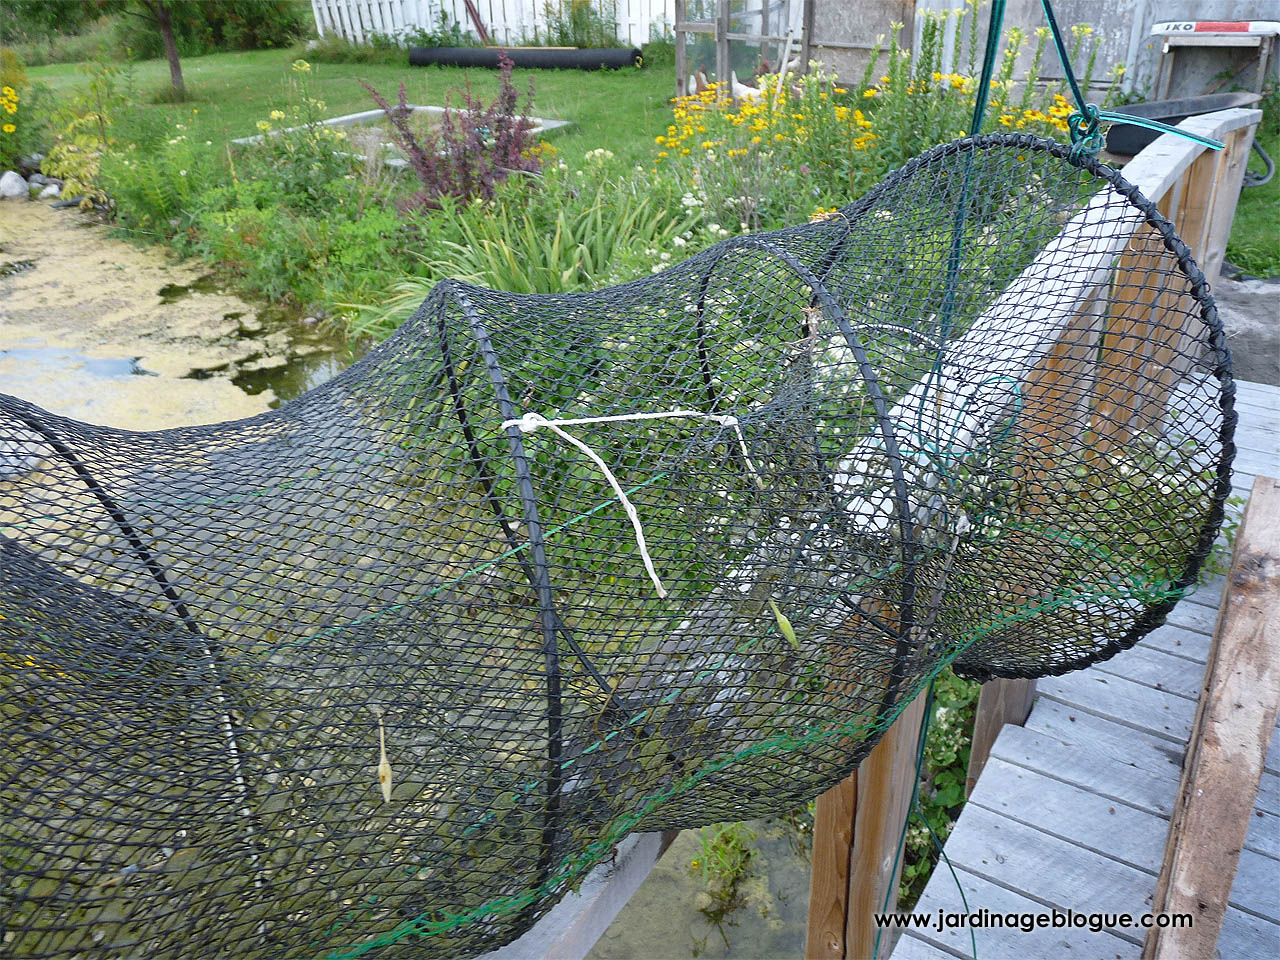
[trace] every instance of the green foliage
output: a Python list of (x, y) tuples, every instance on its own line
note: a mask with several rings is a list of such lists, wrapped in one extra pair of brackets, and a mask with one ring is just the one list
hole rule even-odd
[(0, 43), (11, 44), (47, 41), (62, 35), (77, 33), (104, 13), (120, 6), (119, 0), (7, 0), (0, 8)]
[(43, 87), (31, 84), (21, 58), (10, 48), (0, 47), (0, 169), (16, 168), (18, 158), (29, 154), (42, 145), (46, 135), (46, 114), (42, 106), (46, 95)]
[(101, 156), (98, 184), (113, 203), (116, 224), (125, 234), (158, 242), (172, 238), (191, 223), (193, 209), (200, 194), (221, 172), (207, 143), (195, 142), (190, 135), (190, 122), (197, 114), (193, 112), (187, 120), (170, 126), (162, 115), (144, 108), (133, 111), (116, 125), (116, 147)]
[(938, 676), (934, 688), (934, 710), (926, 743), (918, 797), (919, 810), (929, 827), (913, 819), (907, 830), (899, 891), (899, 909), (909, 910), (921, 894), (938, 859), (938, 853), (928, 827), (944, 843), (965, 802), (964, 794), (972, 737), (973, 720), (980, 684), (958, 677), (948, 669)]
[(695, 249), (719, 239), (719, 233), (709, 234), (701, 225), (698, 207), (682, 205), (679, 184), (617, 175), (608, 151), (598, 150), (576, 172), (559, 162), (546, 162), (543, 175), (514, 178), (499, 187), (493, 199), (464, 205), (445, 197), (427, 248), (435, 253), (422, 259), (420, 275), (404, 279), (388, 302), (363, 306), (351, 329), (354, 335), (382, 338), (394, 331), (440, 279), (455, 277), (486, 286), (515, 292), (554, 293), (588, 289), (657, 269), (673, 255), (658, 248)]
[(124, 57), (124, 50), (116, 50), (118, 15), (106, 15), (79, 25), (74, 33), (56, 33), (45, 38), (14, 42), (13, 48), (29, 66), (52, 64), (73, 64), (91, 60), (103, 50), (109, 50), (115, 55)]
[[(1280, 276), (1280, 234), (1276, 226), (1280, 221), (1280, 175), (1276, 175), (1267, 185), (1242, 189), (1226, 253), (1227, 258), (1247, 274), (1263, 277)], [(1255, 134), (1258, 143), (1275, 160), (1280, 159), (1280, 85), (1271, 83), (1262, 102), (1263, 118)], [(1250, 167), (1261, 172), (1261, 164), (1252, 153)]]
[(548, 46), (564, 46), (586, 48), (613, 48), (619, 46), (618, 35), (617, 6), (613, 0), (545, 0), (543, 7), (547, 27), (541, 36), (535, 34), (534, 41), (543, 43)]
[(82, 196), (82, 206), (105, 202), (106, 196), (100, 182), (100, 161), (117, 143), (116, 123), (136, 101), (132, 75), (120, 65), (101, 58), (83, 65), (80, 69), (87, 79), (86, 84), (58, 110), (55, 122), (58, 132), (43, 165), (45, 172), (63, 180), (63, 195), (69, 197)]
[(406, 65), (408, 49), (414, 47), (468, 47), (477, 45), (477, 39), (459, 23), (450, 19), (443, 7), (434, 25), (428, 28), (414, 27), (397, 38), (375, 33), (367, 35), (363, 42), (355, 42), (335, 33), (329, 33), (307, 45), (305, 53), (308, 58), (318, 62), (383, 64), (401, 66)]
[[(222, 51), (286, 47), (308, 32), (312, 22), (309, 4), (295, 0), (220, 0), (216, 4), (199, 0), (167, 0), (179, 52), (183, 56), (196, 56)], [(118, 45), (136, 59), (149, 59), (165, 55), (159, 30), (148, 16), (125, 15), (118, 22)], [(130, 7), (130, 13), (146, 13), (136, 4)]]
[(698, 857), (691, 862), (690, 869), (700, 874), (706, 891), (710, 898), (710, 905), (700, 908), (700, 912), (719, 930), (727, 948), (729, 943), (723, 928), (730, 914), (745, 903), (740, 888), (753, 871), (754, 848), (757, 832), (745, 823), (723, 823), (699, 830), (700, 849)]

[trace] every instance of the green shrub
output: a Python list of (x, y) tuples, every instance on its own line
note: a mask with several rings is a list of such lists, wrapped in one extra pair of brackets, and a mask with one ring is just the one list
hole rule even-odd
[(545, 32), (540, 35), (535, 31), (534, 42), (544, 43), (549, 46), (567, 46), (585, 48), (611, 48), (619, 46), (618, 35), (617, 6), (615, 0), (545, 0), (543, 7), (547, 26)]
[(65, 63), (78, 63), (92, 60), (103, 51), (108, 51), (112, 56), (123, 57), (126, 51), (117, 48), (118, 37), (117, 24), (120, 15), (105, 15), (75, 26), (75, 33), (57, 33), (38, 39), (14, 41), (13, 48), (29, 66)]
[(938, 852), (928, 828), (944, 843), (963, 807), (975, 712), (980, 683), (959, 678), (948, 669), (938, 676), (934, 688), (934, 710), (927, 738), (918, 796), (919, 810), (928, 826), (914, 818), (907, 829), (899, 891), (899, 909), (909, 910), (919, 898), (938, 860)]
[(513, 178), (498, 187), (492, 200), (463, 204), (446, 197), (438, 214), (426, 220), (434, 226), (424, 238), (425, 253), (418, 268), (420, 274), (400, 281), (392, 297), (383, 303), (347, 304), (360, 311), (350, 327), (354, 336), (386, 337), (405, 320), (439, 279), (454, 277), (492, 288), (524, 293), (557, 293), (594, 288), (651, 272), (672, 258), (671, 248), (692, 251), (712, 243), (724, 234), (704, 228), (698, 206), (682, 204), (682, 187), (674, 182), (619, 175), (611, 164), (613, 154), (599, 149), (586, 155), (583, 169), (571, 172), (563, 162), (545, 162), (542, 175)]
[[(221, 0), (215, 3), (202, 0), (169, 0), (168, 4), (180, 55), (195, 56), (221, 51), (287, 47), (314, 28), (309, 4), (295, 0)], [(124, 15), (117, 22), (118, 47), (128, 50), (133, 59), (149, 59), (164, 56), (161, 33), (148, 18)]]
[(44, 88), (30, 83), (22, 60), (12, 49), (0, 47), (0, 170), (16, 167), (19, 157), (30, 154), (43, 146), (47, 135), (47, 112), (41, 108), (47, 94)]
[(117, 122), (130, 115), (137, 100), (130, 70), (103, 57), (83, 65), (80, 69), (88, 81), (62, 104), (53, 122), (55, 136), (42, 166), (45, 173), (63, 179), (63, 195), (69, 198), (80, 196), (84, 206), (105, 202), (106, 195), (100, 182), (100, 167), (102, 158), (109, 155), (119, 141)]
[(116, 148), (105, 153), (100, 160), (99, 186), (112, 200), (116, 225), (128, 235), (157, 242), (172, 238), (190, 227), (197, 198), (223, 170), (215, 160), (211, 141), (192, 142), (190, 127), (195, 118), (194, 112), (183, 122), (170, 123), (157, 111), (137, 107), (126, 120), (117, 123), (118, 138)]
[(118, 0), (6, 0), (0, 7), (0, 42), (6, 45), (47, 41), (62, 35), (78, 33), (110, 8), (119, 6)]
[(369, 34), (363, 42), (357, 43), (335, 33), (329, 33), (307, 44), (305, 55), (318, 62), (406, 65), (408, 49), (414, 47), (468, 47), (477, 45), (477, 39), (459, 23), (450, 19), (443, 7), (433, 27), (413, 27), (400, 36), (392, 37), (380, 34)]

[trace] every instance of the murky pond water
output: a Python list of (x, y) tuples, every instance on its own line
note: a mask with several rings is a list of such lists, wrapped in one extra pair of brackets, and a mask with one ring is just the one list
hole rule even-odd
[(745, 824), (752, 856), (731, 904), (709, 895), (701, 864), (707, 854), (698, 830), (683, 830), (589, 954), (587, 960), (682, 960), (706, 957), (751, 960), (804, 957), (811, 861), (803, 838), (798, 838), (792, 825), (781, 819)]
[(41, 204), (10, 201), (0, 204), (0, 391), (21, 397), (51, 411), (95, 423), (141, 430), (236, 419), (275, 407), (334, 376), (357, 358), (348, 345), (302, 314), (254, 305), (227, 293), (196, 262), (173, 263), (157, 248), (140, 249), (108, 236), (106, 228), (69, 211), (57, 212)]

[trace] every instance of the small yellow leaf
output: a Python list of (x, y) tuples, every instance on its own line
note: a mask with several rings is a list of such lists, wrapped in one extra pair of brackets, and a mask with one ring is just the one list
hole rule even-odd
[(391, 799), (392, 785), (392, 770), (387, 756), (385, 744), (385, 733), (381, 716), (379, 716), (380, 756), (380, 760), (377, 770), (379, 782), (384, 799), (384, 803), (389, 803)]
[(776, 619), (779, 630), (787, 641), (795, 648), (799, 649), (800, 645), (794, 630), (789, 620), (782, 612), (774, 600), (769, 598), (768, 603)]

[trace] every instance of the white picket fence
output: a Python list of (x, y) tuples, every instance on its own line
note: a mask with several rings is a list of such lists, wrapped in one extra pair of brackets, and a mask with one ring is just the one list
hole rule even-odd
[[(417, 26), (430, 31), (439, 24), (441, 8), (450, 21), (460, 24), (465, 32), (476, 33), (463, 0), (311, 0), (317, 29), (320, 35), (337, 34), (355, 42), (363, 42), (372, 35), (399, 37)], [(493, 44), (519, 45), (546, 36), (545, 0), (472, 0)], [(617, 21), (619, 41), (626, 45), (639, 46), (649, 40), (653, 31), (661, 35), (669, 34), (674, 21), (674, 0), (596, 0), (603, 3), (605, 12)]]

